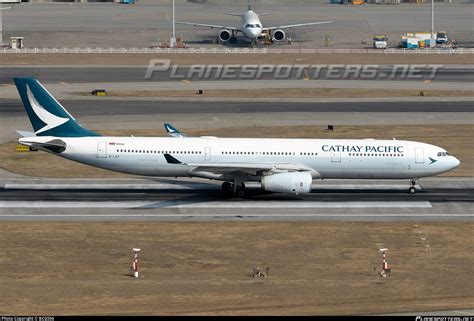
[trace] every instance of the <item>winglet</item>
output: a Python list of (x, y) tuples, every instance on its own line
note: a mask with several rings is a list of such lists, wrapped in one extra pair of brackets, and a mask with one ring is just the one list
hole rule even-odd
[(182, 164), (182, 162), (178, 160), (169, 154), (164, 154), (165, 160), (166, 158), (167, 163), (172, 164)]

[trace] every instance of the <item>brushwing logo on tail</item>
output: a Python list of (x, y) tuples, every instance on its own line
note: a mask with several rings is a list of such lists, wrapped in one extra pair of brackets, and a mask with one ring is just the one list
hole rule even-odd
[(27, 86), (27, 96), (31, 106), (33, 110), (40, 120), (46, 124), (44, 127), (35, 132), (37, 134), (52, 129), (61, 125), (69, 121), (69, 118), (65, 118), (59, 117), (47, 111), (36, 99), (28, 84)]

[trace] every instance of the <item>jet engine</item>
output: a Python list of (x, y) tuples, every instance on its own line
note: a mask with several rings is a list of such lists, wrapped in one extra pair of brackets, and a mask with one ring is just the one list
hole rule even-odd
[(230, 40), (231, 36), (231, 32), (229, 30), (225, 29), (224, 29), (220, 31), (218, 35), (220, 41), (222, 42), (226, 42)]
[(277, 29), (273, 34), (273, 40), (277, 42), (279, 42), (283, 41), (286, 37), (286, 35), (284, 31), (280, 29)]
[(276, 192), (291, 193), (307, 193), (311, 192), (312, 176), (310, 172), (285, 172), (261, 177), (261, 184), (262, 188), (266, 191)]

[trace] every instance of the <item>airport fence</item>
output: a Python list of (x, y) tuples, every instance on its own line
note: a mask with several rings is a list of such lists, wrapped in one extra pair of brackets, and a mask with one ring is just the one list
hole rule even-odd
[(328, 48), (24, 48), (18, 49), (4, 48), (0, 48), (0, 53), (41, 54), (250, 54), (264, 54), (268, 53), (277, 54), (318, 54), (322, 53), (331, 54), (370, 54), (374, 53), (381, 54), (474, 54), (474, 48), (460, 48), (452, 49), (448, 48), (418, 49), (392, 48), (382, 50), (380, 49), (350, 49)]

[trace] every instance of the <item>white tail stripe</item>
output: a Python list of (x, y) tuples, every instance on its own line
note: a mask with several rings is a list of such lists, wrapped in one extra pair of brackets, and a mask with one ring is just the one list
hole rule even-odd
[(44, 122), (46, 125), (34, 133), (38, 134), (47, 130), (52, 129), (65, 123), (70, 119), (66, 118), (59, 117), (47, 111), (36, 99), (28, 84), (27, 86), (27, 96), (31, 106), (34, 112), (42, 122)]

